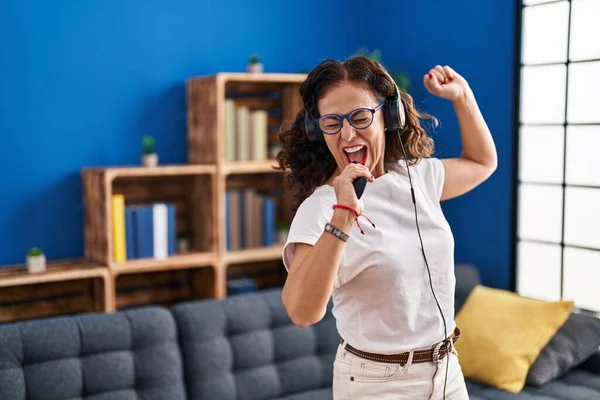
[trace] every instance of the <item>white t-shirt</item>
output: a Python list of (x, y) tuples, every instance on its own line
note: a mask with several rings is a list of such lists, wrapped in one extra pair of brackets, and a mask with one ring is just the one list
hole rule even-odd
[[(332, 296), (338, 332), (350, 345), (364, 351), (385, 354), (401, 353), (413, 349), (429, 348), (443, 339), (444, 327), (440, 313), (432, 293), (417, 231), (408, 175), (404, 161), (400, 161), (395, 168), (367, 185), (362, 198), (364, 205), (363, 213), (375, 223), (375, 228), (362, 216), (359, 220), (364, 236), (354, 222), (344, 249)], [(454, 238), (439, 203), (445, 176), (444, 166), (438, 158), (423, 158), (415, 165), (409, 167), (416, 198), (419, 226), (435, 292), (446, 320), (447, 329), (446, 338), (454, 331), (454, 291), (455, 287), (454, 264)], [(324, 225), (331, 220), (336, 199), (333, 186), (322, 185), (298, 207), (283, 250), (283, 259), (286, 270), (292, 264), (296, 242), (314, 245), (324, 232)]]

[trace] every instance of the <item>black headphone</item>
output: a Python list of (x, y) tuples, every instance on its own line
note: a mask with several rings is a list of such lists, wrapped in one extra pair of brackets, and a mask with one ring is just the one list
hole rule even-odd
[[(391, 132), (399, 131), (404, 128), (405, 120), (405, 115), (404, 108), (400, 99), (399, 89), (391, 77), (390, 78), (394, 83), (395, 91), (394, 96), (385, 100), (383, 110), (384, 114), (385, 130)], [(310, 142), (325, 142), (323, 133), (318, 125), (316, 124), (314, 119), (306, 109), (305, 111), (304, 120), (307, 136)]]

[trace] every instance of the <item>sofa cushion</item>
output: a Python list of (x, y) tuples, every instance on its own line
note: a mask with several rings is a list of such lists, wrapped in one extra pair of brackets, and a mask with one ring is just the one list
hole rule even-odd
[(281, 287), (258, 292), (231, 297), (224, 300), (208, 300), (180, 303), (172, 309), (178, 326), (183, 357), (187, 392), (190, 400), (213, 399), (225, 400), (268, 399), (331, 399), (332, 367), (335, 354), (339, 341), (330, 303), (326, 317), (317, 324), (307, 328), (299, 328), (292, 324), (281, 302)]
[(471, 293), (455, 319), (462, 332), (461, 340), (456, 343), (464, 376), (483, 383), (514, 393), (521, 391), (526, 381), (527, 374), (531, 366), (542, 350), (568, 318), (573, 308), (573, 301), (562, 301), (550, 302), (524, 297), (512, 292), (478, 285)]
[(572, 313), (565, 323), (542, 351), (530, 369), (527, 378), (527, 383), (533, 385), (538, 386), (542, 385), (563, 374), (584, 361), (600, 349), (600, 319), (595, 317), (576, 313)]
[(61, 400), (85, 398), (96, 400), (162, 399), (185, 400), (182, 365), (173, 318), (167, 310), (157, 307), (147, 307), (114, 314), (96, 313), (64, 317), (48, 318), (0, 325), (0, 392), (3, 400)]

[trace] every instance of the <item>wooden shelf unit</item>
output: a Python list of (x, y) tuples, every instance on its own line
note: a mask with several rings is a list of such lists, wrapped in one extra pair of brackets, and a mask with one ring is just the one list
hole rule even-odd
[[(150, 303), (168, 305), (180, 301), (194, 299), (200, 293), (209, 293), (210, 297), (223, 297), (225, 290), (223, 274), (219, 272), (213, 224), (216, 219), (216, 165), (167, 165), (154, 167), (128, 167), (86, 168), (82, 171), (85, 233), (85, 258), (107, 266), (113, 288), (113, 301), (117, 309)], [(175, 204), (176, 214), (177, 235), (187, 237), (191, 246), (187, 251), (164, 258), (151, 258), (133, 259), (120, 262), (115, 261), (113, 255), (112, 194), (123, 194), (126, 206), (167, 202)], [(187, 276), (187, 288), (183, 289), (182, 276)], [(210, 276), (210, 283), (195, 278)], [(197, 272), (202, 268), (209, 271)]]
[(38, 273), (29, 273), (24, 265), (7, 266), (0, 268), (0, 322), (6, 322), (26, 319), (84, 312), (111, 312), (115, 310), (112, 282), (108, 269), (104, 266), (83, 260), (48, 261), (46, 271)]
[(205, 299), (224, 298), (225, 292), (216, 293), (222, 285), (214, 284), (219, 279), (224, 282), (224, 278), (218, 278), (219, 274), (216, 268), (208, 267), (192, 267), (188, 268), (132, 272), (113, 275), (117, 310), (150, 304), (157, 304), (168, 307), (180, 302), (198, 299)]
[(165, 259), (138, 259), (120, 263), (115, 263), (110, 271), (112, 282), (115, 289), (115, 300), (116, 308), (120, 309), (147, 304), (158, 304), (169, 306), (181, 301), (204, 298), (224, 298), (226, 284), (224, 274), (221, 270), (215, 253), (185, 253), (172, 256)]
[[(130, 268), (136, 269), (143, 268), (151, 269), (169, 265), (184, 266), (213, 257), (216, 248), (212, 225), (216, 218), (215, 165), (172, 165), (159, 167), (91, 168), (87, 168), (82, 171), (83, 186), (85, 251), (85, 258), (107, 266), (112, 270), (123, 272)], [(191, 254), (173, 256), (165, 260), (151, 259), (134, 260), (123, 262), (115, 262), (113, 256), (112, 211), (112, 194), (124, 194), (126, 206), (133, 204), (146, 204), (162, 202), (172, 202), (176, 204), (177, 224), (177, 234), (187, 236), (190, 240)]]
[[(250, 96), (234, 100), (251, 108), (266, 109), (279, 109), (280, 113), (268, 117), (269, 125), (279, 127), (289, 127), (303, 106), (299, 90), (307, 75), (302, 74), (283, 74), (221, 73), (214, 75), (195, 77), (189, 78), (186, 83), (188, 114), (188, 158), (190, 164), (212, 164), (216, 165), (220, 173), (227, 162), (225, 158), (225, 102), (227, 94), (233, 92), (237, 94), (250, 94)], [(259, 95), (268, 92), (277, 92), (281, 95), (273, 100), (251, 95), (255, 94)], [(271, 134), (270, 141), (275, 139)]]
[[(272, 159), (240, 162), (226, 161), (224, 151), (225, 96), (231, 91), (252, 94), (277, 91), (281, 96), (273, 98), (252, 95), (236, 99), (236, 103), (257, 109), (278, 109), (278, 113), (269, 113), (268, 124), (278, 130), (290, 126), (302, 106), (299, 88), (307, 76), (303, 74), (220, 73), (212, 76), (192, 77), (186, 81), (188, 114), (188, 163), (183, 165), (95, 167), (84, 168), (81, 172), (83, 191), (85, 260), (49, 261), (45, 273), (29, 274), (23, 266), (0, 267), (0, 322), (90, 311), (110, 312), (124, 308), (146, 304), (170, 305), (177, 302), (197, 298), (225, 298), (228, 277), (243, 275), (256, 278), (259, 288), (282, 284), (285, 278), (281, 261), (282, 243), (270, 247), (254, 248), (227, 251), (225, 243), (225, 194), (228, 189), (245, 187), (263, 191), (281, 188), (283, 173), (272, 168), (278, 164)], [(190, 250), (162, 259), (149, 258), (117, 262), (113, 259), (112, 196), (117, 193), (124, 194), (126, 205), (171, 201), (176, 207), (178, 233), (189, 238)], [(278, 198), (277, 221), (292, 222), (289, 207), (290, 195), (282, 191)], [(277, 133), (270, 129), (268, 141), (274, 143)]]
[[(278, 163), (274, 160), (228, 161), (225, 156), (225, 101), (230, 92), (236, 94), (235, 103), (254, 109), (278, 109), (276, 113), (268, 113), (268, 125), (278, 129), (269, 129), (268, 143), (275, 143), (277, 132), (290, 126), (303, 106), (300, 94), (300, 87), (306, 78), (306, 74), (276, 74), (220, 73), (215, 75), (189, 78), (186, 84), (188, 112), (188, 159), (191, 164), (210, 164), (216, 166), (217, 220), (216, 231), (218, 259), (227, 276), (243, 273), (245, 264), (261, 264), (261, 268), (268, 263), (280, 269), (282, 244), (278, 243), (272, 247), (260, 248), (251, 248), (228, 252), (225, 243), (226, 225), (225, 194), (228, 189), (243, 188), (253, 188), (260, 192), (276, 188), (280, 188), (276, 221), (290, 224), (293, 216), (290, 208), (291, 194), (283, 190), (283, 174), (274, 168)], [(280, 96), (263, 96), (268, 92), (277, 92)], [(249, 273), (255, 268), (248, 268)]]

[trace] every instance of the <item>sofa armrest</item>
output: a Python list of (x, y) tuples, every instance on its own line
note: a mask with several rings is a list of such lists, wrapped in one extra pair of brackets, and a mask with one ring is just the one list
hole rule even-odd
[(577, 366), (577, 369), (581, 369), (595, 374), (600, 375), (600, 350), (598, 350), (591, 356), (583, 362)]

